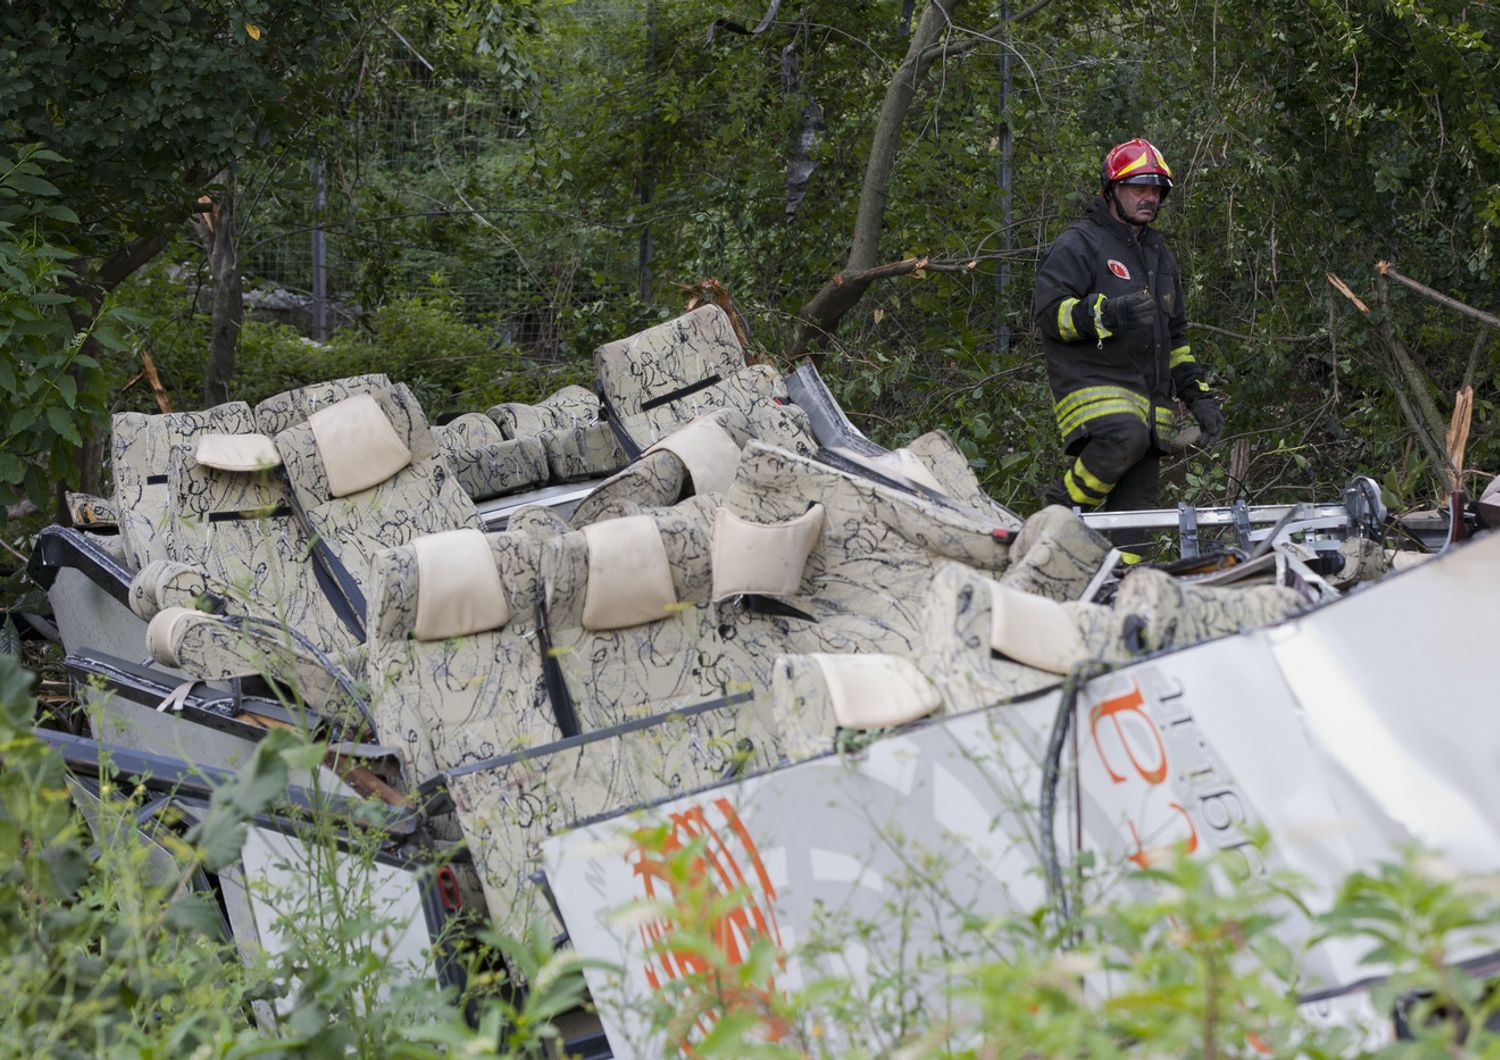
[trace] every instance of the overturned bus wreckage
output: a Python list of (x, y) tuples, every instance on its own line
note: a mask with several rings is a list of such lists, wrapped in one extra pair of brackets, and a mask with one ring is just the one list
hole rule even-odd
[[(1123, 871), (1156, 847), (1241, 851), (1251, 872), (1290, 867), (1326, 890), (1347, 873), (1420, 842), (1468, 871), (1500, 869), (1500, 842), (1480, 686), (1441, 668), (1500, 624), (1500, 538), (1483, 530), (1498, 513), (1489, 502), (1393, 521), (1363, 478), (1327, 503), (1080, 514), (1053, 506), (1023, 518), (988, 497), (954, 442), (938, 431), (888, 452), (853, 428), (810, 365), (786, 377), (747, 361), (726, 314), (713, 304), (595, 351), (597, 393), (571, 386), (534, 405), (504, 404), (433, 426), (408, 388), (379, 375), (317, 383), (258, 404), (113, 419), (111, 498), (73, 497), (74, 524), (41, 533), (28, 572), (47, 591), (93, 739), (56, 735), (86, 817), (106, 767), (149, 793), (143, 836), (200, 821), (212, 791), (274, 728), (305, 727), (330, 747), (322, 765), (293, 781), (288, 807), (256, 819), (238, 863), (189, 884), (217, 894), (227, 938), (277, 944), (249, 881), (277, 874), (315, 810), (328, 807), (380, 849), (381, 885), (407, 928), (387, 949), (410, 975), (449, 985), (460, 975), (448, 947), (455, 919), (517, 933), (540, 919), (566, 944), (619, 970), (587, 972), (600, 1023), (573, 1035), (568, 1048), (596, 1056), (660, 1053), (637, 1003), (688, 971), (661, 956), (666, 926), (613, 916), (632, 901), (671, 902), (672, 886), (639, 835), (706, 844), (711, 887), (741, 910), (724, 942), (742, 954), (756, 937), (785, 949), (782, 982), (806, 981), (820, 969), (792, 946), (830, 915), (863, 924), (861, 947), (940, 951), (956, 911), (881, 926), (886, 884), (901, 857), (931, 859), (955, 910), (983, 919), (1068, 905), (1067, 865), (1092, 858), (1091, 887), (1143, 887)], [(1369, 966), (1329, 941), (1316, 949), (1309, 997), (1387, 1035), (1390, 1016), (1368, 1003)], [(1177, 533), (1179, 558), (1127, 569), (1103, 532), (1144, 527)]]

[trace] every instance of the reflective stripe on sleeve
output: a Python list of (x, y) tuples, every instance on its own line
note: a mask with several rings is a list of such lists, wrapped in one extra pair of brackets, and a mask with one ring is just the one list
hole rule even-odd
[(1175, 368), (1182, 364), (1197, 363), (1191, 352), (1190, 346), (1186, 345), (1171, 350), (1169, 368)]
[(1096, 295), (1093, 303), (1092, 314), (1097, 336), (1100, 340), (1112, 337), (1113, 333), (1104, 324), (1102, 318), (1102, 311), (1106, 296), (1101, 293)]
[(1060, 338), (1064, 341), (1076, 341), (1080, 336), (1073, 319), (1073, 312), (1081, 299), (1075, 298), (1066, 298), (1060, 303), (1057, 316), (1057, 328)]

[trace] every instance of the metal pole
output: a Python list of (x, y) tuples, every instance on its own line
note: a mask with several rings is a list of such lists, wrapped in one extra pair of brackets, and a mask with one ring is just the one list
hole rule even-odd
[(315, 159), (311, 162), (311, 174), (314, 191), (314, 218), (311, 231), (312, 307), (312, 323), (313, 339), (321, 343), (328, 338), (326, 303), (326, 248), (322, 220), (325, 203), (325, 195), (320, 162)]
[(1000, 119), (998, 180), (1001, 202), (1001, 221), (1000, 260), (996, 275), (996, 314), (997, 322), (996, 351), (1000, 358), (1008, 357), (1010, 349), (1010, 330), (1006, 313), (1005, 299), (1010, 277), (1009, 253), (1012, 246), (1011, 226), (1012, 214), (1011, 174), (1012, 152), (1012, 138), (1009, 124), (1008, 103), (1012, 85), (1011, 60), (1008, 27), (1010, 12), (1008, 0), (1001, 0), (1000, 17), (1003, 25), (1000, 55), (1000, 90), (999, 103)]
[[(649, 303), (651, 295), (652, 261), (654, 252), (651, 227), (648, 215), (654, 192), (655, 160), (654, 156), (657, 113), (654, 98), (648, 109), (642, 132), (642, 163), (639, 199), (642, 210), (642, 224), (639, 234), (637, 272), (638, 293), (642, 302)], [(646, 37), (646, 84), (654, 85), (657, 62), (657, 14), (654, 0), (645, 0)]]

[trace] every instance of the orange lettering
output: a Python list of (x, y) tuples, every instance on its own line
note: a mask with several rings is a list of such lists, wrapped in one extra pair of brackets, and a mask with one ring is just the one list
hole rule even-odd
[[(1111, 721), (1129, 759), (1139, 776), (1152, 786), (1166, 780), (1168, 769), (1166, 751), (1157, 728), (1142, 708), (1144, 700), (1137, 684), (1130, 693), (1102, 702), (1092, 709), (1090, 719), (1091, 735), (1104, 767), (1114, 783), (1124, 783), (1128, 777), (1115, 771), (1106, 757), (1099, 740), (1098, 730), (1100, 722), (1106, 719)], [(1149, 770), (1138, 760), (1119, 715), (1134, 713), (1144, 722), (1151, 734), (1156, 746), (1158, 764)]]
[[(1152, 853), (1144, 847), (1133, 821), (1127, 820), (1127, 824), (1136, 847), (1136, 851), (1128, 856), (1128, 860), (1144, 869), (1149, 868), (1154, 859)], [(1183, 853), (1190, 855), (1195, 852), (1198, 846), (1197, 832), (1191, 816), (1185, 808), (1173, 801), (1169, 806), (1180, 813), (1188, 825), (1189, 835), (1182, 843)]]

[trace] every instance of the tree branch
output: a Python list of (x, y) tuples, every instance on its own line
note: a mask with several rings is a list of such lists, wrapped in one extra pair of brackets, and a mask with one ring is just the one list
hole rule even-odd
[(1386, 261), (1380, 261), (1375, 264), (1378, 275), (1382, 277), (1388, 277), (1440, 304), (1478, 320), (1489, 327), (1500, 328), (1500, 317), (1473, 307), (1424, 285), (1403, 275)]
[(1421, 414), (1428, 437), (1435, 440), (1444, 436), (1445, 422), (1432, 397), (1427, 384), (1427, 378), (1397, 335), (1391, 317), (1388, 290), (1385, 274), (1377, 266), (1376, 285), (1377, 304), (1382, 311), (1378, 329), (1396, 368), (1410, 390), (1416, 408)]
[(855, 272), (846, 271), (835, 274), (830, 281), (833, 285), (841, 287), (851, 283), (867, 286), (874, 280), (910, 274), (919, 271), (942, 272), (968, 272), (977, 267), (978, 261), (972, 258), (961, 261), (943, 260), (934, 261), (929, 256), (920, 256), (897, 261)]
[(966, 40), (955, 43), (934, 46), (934, 59), (940, 55), (954, 57), (964, 54), (980, 44), (987, 42), (996, 43), (998, 37), (1008, 26), (1032, 16), (1050, 5), (1053, 0), (1036, 0), (1031, 5), (1011, 16), (1008, 22), (1001, 22), (975, 34)]
[[(951, 12), (959, 0), (929, 0), (911, 37), (907, 54), (887, 85), (871, 144), (844, 273), (858, 274), (876, 267), (890, 181), (904, 120), (918, 86), (941, 51), (932, 51), (932, 45), (951, 23)], [(801, 357), (813, 343), (835, 330), (842, 318), (858, 300), (871, 281), (848, 280), (838, 285), (830, 280), (799, 310), (797, 327), (787, 353), (792, 362)]]
[(1491, 330), (1485, 326), (1481, 326), (1471, 349), (1462, 380), (1461, 386), (1466, 387), (1472, 386), (1478, 367), (1480, 357), (1487, 343)]
[(157, 256), (167, 244), (167, 237), (162, 231), (151, 235), (138, 237), (108, 256), (94, 273), (92, 277), (93, 284), (106, 292), (111, 291), (136, 271)]

